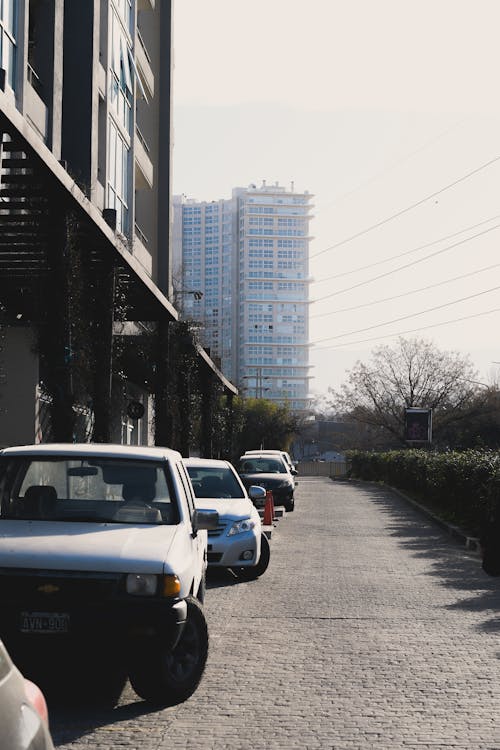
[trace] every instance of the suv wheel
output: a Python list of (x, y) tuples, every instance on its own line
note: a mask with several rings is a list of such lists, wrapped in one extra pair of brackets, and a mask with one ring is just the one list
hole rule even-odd
[(293, 495), (292, 497), (288, 499), (284, 505), (286, 511), (288, 512), (292, 512), (294, 511), (295, 501)]
[(178, 643), (173, 650), (162, 648), (161, 642), (157, 648), (152, 647), (147, 653), (138, 654), (137, 659), (130, 671), (129, 678), (132, 686), (136, 693), (147, 702), (157, 705), (175, 705), (187, 699), (192, 695), (200, 681), (205, 668), (208, 651), (208, 633), (206, 621), (200, 603), (190, 595), (187, 599), (187, 620)]

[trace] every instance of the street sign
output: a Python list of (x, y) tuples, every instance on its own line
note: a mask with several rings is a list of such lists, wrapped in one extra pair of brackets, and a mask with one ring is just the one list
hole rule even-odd
[(144, 405), (138, 401), (134, 400), (130, 401), (127, 407), (127, 414), (129, 418), (137, 420), (143, 418), (145, 411)]
[(432, 410), (428, 408), (422, 408), (410, 407), (405, 409), (405, 441), (411, 445), (423, 445), (432, 443)]

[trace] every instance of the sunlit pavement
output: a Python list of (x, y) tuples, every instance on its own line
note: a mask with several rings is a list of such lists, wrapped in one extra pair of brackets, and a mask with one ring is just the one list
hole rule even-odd
[(196, 748), (258, 749), (277, 748), (345, 748), (498, 750), (500, 746), (500, 580), (488, 578), (481, 570), (477, 556), (467, 551), (398, 496), (375, 486), (301, 477), (296, 493), (296, 510), (278, 521), (272, 536), (271, 566), (260, 580), (240, 583), (229, 573), (210, 574), (205, 606), (212, 640), (207, 669), (195, 696), (180, 706), (153, 712), (127, 686), (117, 708), (105, 711), (78, 706), (52, 709), (52, 729), (57, 746), (81, 750)]

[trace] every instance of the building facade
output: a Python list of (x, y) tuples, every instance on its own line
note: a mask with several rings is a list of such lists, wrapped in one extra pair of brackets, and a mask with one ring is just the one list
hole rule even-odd
[[(168, 444), (181, 430), (173, 424), (169, 405), (179, 400), (173, 395), (175, 367), (168, 358), (178, 316), (172, 297), (171, 268), (171, 154), (172, 0), (0, 0), (0, 350), (0, 445), (23, 442), (73, 439)], [(214, 377), (230, 393), (237, 391), (191, 341), (207, 383)], [(23, 425), (14, 405), (23, 402)], [(146, 339), (148, 352), (141, 357), (137, 353)], [(20, 378), (17, 373), (29, 366), (29, 377)], [(187, 422), (190, 416), (182, 413), (177, 419)], [(182, 432), (189, 435), (189, 425), (183, 423)]]
[[(2, 0), (0, 22), (3, 92), (38, 135), (41, 141), (64, 166), (93, 205), (112, 223), (132, 254), (164, 293), (169, 292), (168, 245), (169, 220), (165, 215), (165, 197), (170, 190), (171, 0), (87, 0), (81, 3), (58, 0)], [(161, 195), (162, 212), (158, 210)]]
[(182, 300), (180, 307), (184, 316), (200, 323), (200, 337), (212, 357), (221, 362), (221, 369), (246, 395), (288, 404), (294, 412), (307, 410), (309, 385), (309, 332), (308, 317), (310, 280), (308, 267), (312, 194), (265, 183), (260, 187), (234, 188), (231, 199), (208, 202), (197, 202), (181, 196), (174, 196), (174, 232), (173, 247), (174, 283)]

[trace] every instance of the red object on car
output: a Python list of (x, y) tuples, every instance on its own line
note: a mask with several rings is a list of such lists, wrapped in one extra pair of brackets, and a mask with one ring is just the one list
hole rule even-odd
[(48, 710), (45, 698), (40, 688), (34, 683), (26, 678), (24, 678), (24, 684), (26, 696), (27, 698), (36, 710), (42, 720), (48, 724)]

